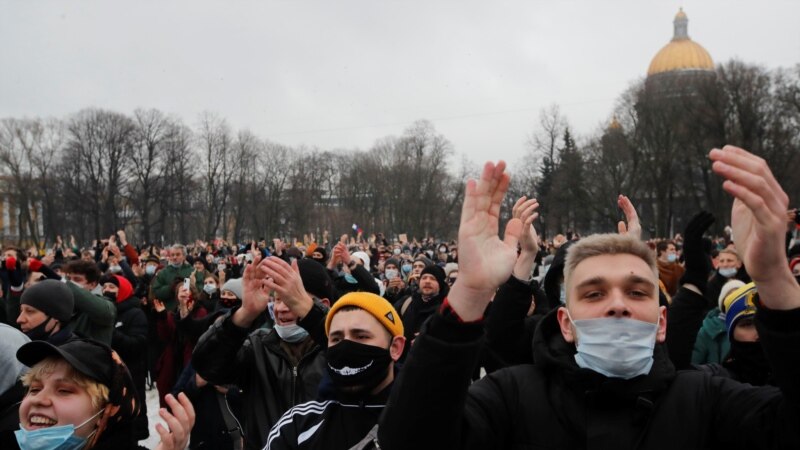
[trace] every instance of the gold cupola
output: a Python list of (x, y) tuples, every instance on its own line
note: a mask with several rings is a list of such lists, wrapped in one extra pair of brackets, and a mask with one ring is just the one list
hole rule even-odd
[(714, 71), (714, 64), (708, 52), (699, 44), (691, 40), (688, 34), (688, 17), (681, 8), (674, 18), (674, 35), (671, 41), (659, 51), (651, 61), (647, 74), (649, 76), (667, 72), (680, 71)]

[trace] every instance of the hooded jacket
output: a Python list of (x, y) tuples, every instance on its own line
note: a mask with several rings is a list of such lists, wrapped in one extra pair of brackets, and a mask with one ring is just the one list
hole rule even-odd
[(261, 449), (266, 442), (269, 431), (282, 415), (293, 406), (315, 399), (320, 382), (326, 369), (325, 359), (319, 345), (310, 345), (301, 358), (298, 365), (294, 366), (277, 333), (273, 330), (258, 329), (250, 333), (248, 329), (238, 327), (232, 323), (231, 315), (235, 312), (236, 307), (222, 319), (216, 322), (198, 341), (192, 357), (192, 363), (198, 374), (210, 383), (220, 385), (235, 384), (241, 388), (243, 397), (249, 399), (242, 404), (242, 422), (245, 438), (245, 449)]
[(492, 373), (470, 386), (469, 379), (483, 334), (482, 323), (459, 323), (455, 317), (437, 314), (423, 329), (394, 387), (378, 429), (381, 449), (501, 449), (566, 448), (572, 449), (663, 448), (800, 448), (800, 435), (798, 431), (800, 400), (800, 309), (789, 311), (768, 311), (761, 309), (756, 319), (767, 353), (776, 356), (772, 362), (781, 380), (781, 390), (770, 387), (757, 388), (700, 371), (676, 372), (661, 345), (655, 346), (653, 367), (649, 373), (629, 380), (608, 378), (588, 369), (579, 368), (574, 360), (575, 347), (563, 339), (554, 311), (545, 317), (537, 328), (534, 340), (534, 365), (519, 365)]
[(708, 312), (697, 335), (691, 359), (692, 364), (722, 363), (730, 351), (730, 343), (728, 339), (726, 326), (724, 320), (719, 320), (720, 312), (717, 307)]

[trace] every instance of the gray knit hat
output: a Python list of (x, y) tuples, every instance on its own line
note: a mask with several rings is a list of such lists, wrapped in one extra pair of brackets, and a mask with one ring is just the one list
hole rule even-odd
[(236, 278), (232, 279), (226, 281), (221, 290), (226, 290), (231, 292), (238, 298), (236, 299), (242, 300), (243, 294), (242, 278)]

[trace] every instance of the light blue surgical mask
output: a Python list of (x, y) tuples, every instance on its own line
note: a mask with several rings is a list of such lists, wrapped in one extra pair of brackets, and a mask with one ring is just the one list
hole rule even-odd
[(146, 274), (151, 276), (155, 274), (157, 266), (151, 265), (147, 265), (145, 268), (145, 270)]
[(358, 284), (358, 280), (355, 277), (348, 273), (344, 275), (345, 281), (350, 284)]
[(205, 284), (203, 288), (204, 291), (209, 295), (211, 295), (217, 291), (217, 286), (214, 284)]
[(183, 265), (180, 263), (169, 263), (169, 266), (175, 268), (179, 268)]
[(401, 268), (403, 272), (403, 273), (407, 274), (411, 272), (413, 267), (412, 264), (403, 264)]
[[(75, 431), (91, 421), (105, 410), (100, 411), (76, 427), (72, 424), (43, 428), (35, 430), (25, 430), (21, 423), (20, 429), (14, 432), (18, 444), (21, 450), (78, 450), (83, 448), (87, 442), (87, 438), (75, 436)], [(96, 430), (91, 433), (90, 437), (97, 431)]]
[(297, 324), (282, 326), (276, 324), (274, 327), (280, 338), (285, 341), (291, 343), (295, 343), (299, 342), (303, 340), (308, 336), (308, 332)]
[(677, 259), (677, 254), (671, 253), (672, 254), (668, 254), (667, 257), (668, 262), (675, 262)]
[(656, 323), (651, 323), (632, 319), (607, 317), (581, 320), (573, 320), (566, 311), (576, 330), (577, 352), (574, 359), (579, 367), (592, 370), (608, 377), (615, 378), (629, 379), (649, 373), (653, 363), (653, 354), (660, 317)]
[(720, 268), (718, 271), (720, 275), (726, 278), (730, 278), (735, 276), (737, 273), (737, 269), (735, 268)]

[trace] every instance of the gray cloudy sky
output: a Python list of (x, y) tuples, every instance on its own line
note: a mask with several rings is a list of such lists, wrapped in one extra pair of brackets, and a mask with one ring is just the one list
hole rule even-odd
[(475, 162), (503, 158), (513, 162), (523, 154), (527, 137), (534, 129), (540, 109), (556, 102), (578, 134), (589, 134), (608, 121), (615, 101), (631, 81), (644, 76), (652, 56), (672, 37), (672, 19), (681, 5), (689, 16), (689, 35), (707, 49), (716, 63), (735, 57), (771, 68), (792, 66), (800, 62), (800, 1), (670, 0), (648, 1), (352, 1), (22, 1), (0, 0), (0, 117), (65, 116), (86, 107), (101, 107), (129, 114), (137, 107), (156, 108), (194, 124), (200, 111), (212, 111), (227, 119), (234, 129), (248, 128), (263, 138), (291, 145), (305, 144), (325, 149), (367, 149), (380, 137), (400, 134), (414, 120), (428, 118), (453, 144), (457, 155), (465, 155)]

